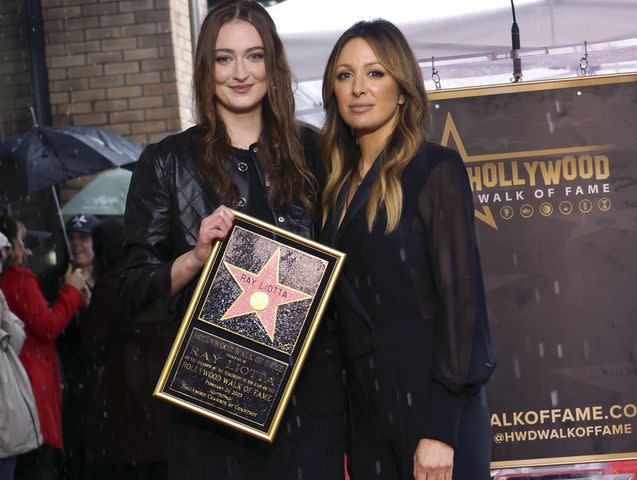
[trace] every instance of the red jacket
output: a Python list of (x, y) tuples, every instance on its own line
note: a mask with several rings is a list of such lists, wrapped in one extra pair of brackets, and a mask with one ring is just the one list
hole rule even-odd
[(61, 408), (62, 404), (61, 378), (56, 349), (56, 339), (66, 326), (80, 305), (82, 298), (80, 292), (70, 285), (65, 285), (61, 290), (55, 302), (50, 306), (44, 298), (37, 277), (26, 268), (13, 266), (7, 269), (0, 279), (0, 288), (4, 293), (10, 309), (25, 323), (26, 339), (19, 356), (31, 381), (38, 412), (44, 443), (56, 448), (62, 448)]

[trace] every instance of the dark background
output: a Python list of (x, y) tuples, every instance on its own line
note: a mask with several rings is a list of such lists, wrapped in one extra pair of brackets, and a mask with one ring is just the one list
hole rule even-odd
[[(579, 87), (571, 83), (552, 82), (544, 91), (511, 93), (432, 101), (432, 141), (440, 142), (447, 113), (451, 113), (468, 155), (473, 155), (614, 143), (616, 149), (604, 153), (610, 160), (610, 193), (570, 198), (590, 198), (594, 209), (588, 214), (580, 213), (575, 202), (573, 213), (564, 216), (557, 209), (558, 200), (552, 202), (555, 210), (551, 216), (543, 217), (537, 212), (540, 201), (530, 198), (536, 213), (526, 220), (519, 215), (520, 202), (509, 202), (516, 212), (512, 220), (502, 221), (498, 210), (507, 203), (491, 204), (498, 230), (480, 221), (476, 222), (487, 291), (488, 306), (498, 365), (488, 390), (491, 411), (499, 414), (519, 411), (621, 404), (637, 402), (637, 331), (635, 326), (637, 271), (637, 165), (635, 125), (637, 110), (637, 82)], [(616, 453), (637, 452), (637, 423), (634, 418), (612, 422), (633, 424), (633, 435), (494, 444), (494, 461), (500, 461)], [(612, 200), (611, 211), (600, 212), (596, 201), (604, 195)], [(555, 191), (558, 199), (564, 186), (592, 183), (584, 180), (562, 181)], [(520, 167), (523, 161), (558, 159), (563, 155), (517, 159)], [(517, 430), (572, 426), (549, 423)], [(516, 427), (494, 428), (494, 433), (512, 431)], [(493, 188), (499, 192), (520, 187)], [(526, 200), (532, 189), (524, 187)], [(560, 85), (573, 85), (568, 88), (549, 88)], [(586, 426), (596, 421), (571, 425)]]

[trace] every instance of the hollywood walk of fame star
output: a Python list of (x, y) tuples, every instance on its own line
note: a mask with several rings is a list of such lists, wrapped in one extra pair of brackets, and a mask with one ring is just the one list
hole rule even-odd
[(274, 341), (276, 326), (278, 306), (311, 298), (311, 296), (280, 283), (279, 278), (280, 249), (278, 248), (257, 274), (225, 262), (223, 263), (242, 290), (240, 295), (220, 319), (221, 321), (236, 317), (255, 313), (271, 341)]

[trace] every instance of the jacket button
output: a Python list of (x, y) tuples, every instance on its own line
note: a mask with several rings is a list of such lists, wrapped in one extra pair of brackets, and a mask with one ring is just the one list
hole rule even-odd
[(252, 152), (256, 153), (258, 149), (258, 148), (255, 144), (254, 147), (253, 145), (251, 149), (252, 151)]
[(240, 172), (244, 172), (247, 171), (248, 167), (248, 165), (244, 162), (239, 162), (237, 166), (237, 167)]
[(245, 206), (247, 202), (245, 198), (244, 197), (240, 197), (237, 203), (238, 207), (245, 207)]
[(284, 223), (285, 222), (285, 218), (283, 216), (279, 216), (278, 218), (278, 222), (280, 223)]

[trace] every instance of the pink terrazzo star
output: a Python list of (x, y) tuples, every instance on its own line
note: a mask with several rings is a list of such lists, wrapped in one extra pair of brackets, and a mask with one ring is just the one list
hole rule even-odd
[(234, 279), (243, 291), (220, 320), (224, 320), (253, 313), (256, 315), (271, 341), (274, 341), (278, 306), (310, 298), (312, 296), (279, 283), (280, 249), (277, 249), (258, 273), (254, 273), (225, 262), (224, 264)]

